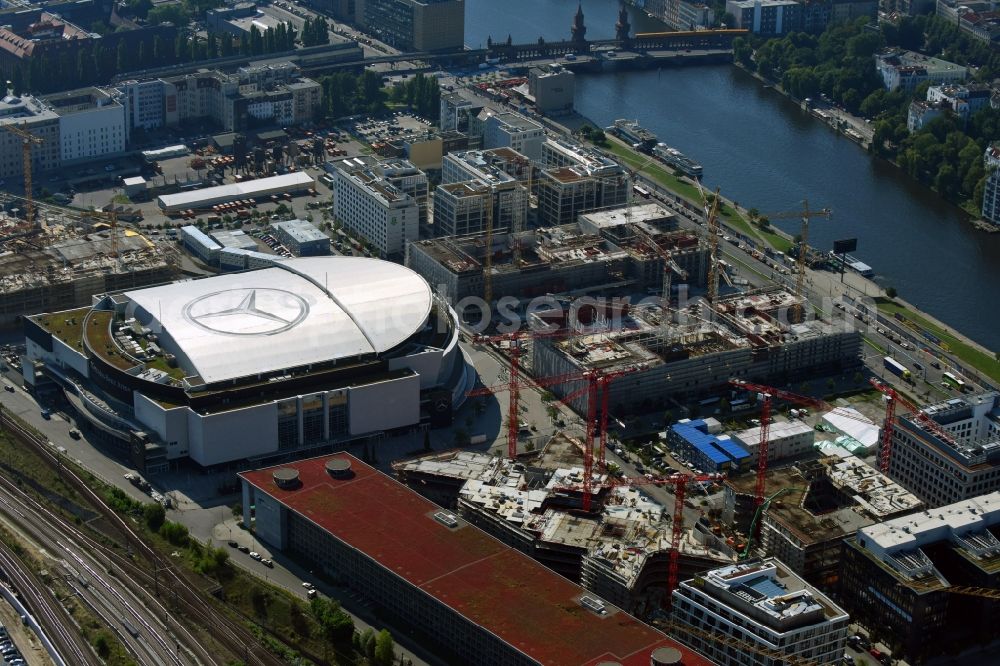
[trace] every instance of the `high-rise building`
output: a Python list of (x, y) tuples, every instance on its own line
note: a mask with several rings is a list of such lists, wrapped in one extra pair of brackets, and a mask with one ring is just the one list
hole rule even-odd
[[(855, 620), (872, 630), (888, 645), (898, 646), (910, 663), (923, 663), (937, 655), (960, 653), (972, 647), (998, 643), (996, 628), (1000, 622), (1000, 602), (986, 598), (949, 592), (951, 586), (998, 588), (1000, 580), (1000, 491), (861, 528), (853, 539), (846, 541), (840, 564), (840, 598)], [(944, 478), (947, 474), (938, 472), (937, 477)]]
[(488, 148), (508, 147), (535, 161), (541, 159), (541, 147), (545, 137), (545, 130), (540, 124), (520, 114), (510, 112), (489, 115), (485, 121), (484, 128), (483, 147)]
[(1000, 395), (995, 391), (953, 398), (921, 409), (948, 434), (938, 434), (924, 427), (911, 415), (899, 416), (893, 430), (889, 471), (891, 477), (905, 486), (930, 506), (941, 506), (1000, 489)]
[[(784, 653), (818, 665), (839, 664), (844, 654), (850, 618), (847, 613), (826, 596), (808, 584), (777, 559), (770, 558), (717, 568), (689, 580), (682, 581), (673, 593), (673, 621), (677, 638), (723, 666), (769, 666), (776, 662), (773, 658), (746, 650), (736, 650), (705, 638), (704, 633), (719, 633), (747, 644)], [(685, 632), (685, 627), (693, 627), (698, 633)]]
[(356, 11), (358, 19), (367, 30), (389, 45), (403, 51), (430, 51), (459, 50), (464, 47), (464, 0), (356, 0)]
[(541, 113), (556, 115), (571, 112), (573, 108), (575, 89), (575, 73), (558, 64), (534, 66), (529, 72), (528, 88), (529, 95), (534, 98), (535, 108)]
[(495, 185), (477, 179), (440, 185), (435, 191), (434, 206), (434, 235), (439, 236), (464, 235), (486, 231), (488, 221), (487, 214), (492, 215), (492, 229), (497, 232), (523, 229), (528, 207), (528, 194), (526, 189), (514, 180)]
[(419, 232), (419, 208), (416, 200), (393, 185), (361, 159), (348, 158), (334, 162), (334, 215), (347, 229), (371, 243), (383, 257), (402, 257), (407, 242), (417, 240)]
[(630, 180), (627, 174), (620, 164), (588, 148), (562, 140), (546, 140), (541, 146), (541, 158), (546, 167), (538, 176), (538, 212), (540, 225), (560, 225), (574, 223), (580, 214), (621, 205), (627, 202)]

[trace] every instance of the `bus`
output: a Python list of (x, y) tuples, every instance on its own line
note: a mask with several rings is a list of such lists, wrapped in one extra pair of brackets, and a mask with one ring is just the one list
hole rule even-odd
[(633, 190), (635, 194), (647, 199), (650, 197), (650, 192), (645, 189), (639, 185), (634, 185)]
[(965, 382), (950, 372), (944, 372), (941, 377), (945, 383), (959, 391), (964, 391), (966, 387)]

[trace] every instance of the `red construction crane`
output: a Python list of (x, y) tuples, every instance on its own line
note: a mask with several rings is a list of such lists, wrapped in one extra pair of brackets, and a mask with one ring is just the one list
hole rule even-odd
[(683, 531), (684, 520), (683, 511), (687, 484), (691, 482), (716, 481), (724, 479), (724, 474), (710, 474), (692, 475), (679, 473), (663, 478), (628, 478), (612, 484), (618, 486), (663, 485), (670, 484), (674, 486), (674, 507), (671, 536), (671, 549), (669, 554), (667, 603), (670, 604), (673, 590), (676, 589), (678, 578), (680, 542)]
[(878, 379), (873, 377), (868, 382), (885, 397), (886, 408), (885, 419), (883, 423), (878, 458), (880, 471), (888, 475), (889, 468), (892, 438), (895, 422), (895, 412), (897, 403), (901, 404), (911, 412), (914, 421), (934, 434), (948, 444), (957, 447), (955, 437), (913, 403), (892, 387)]
[(819, 398), (797, 394), (774, 387), (753, 383), (733, 378), (729, 383), (735, 387), (757, 393), (761, 396), (760, 441), (758, 452), (758, 460), (754, 500), (755, 507), (759, 507), (765, 502), (766, 488), (766, 473), (768, 460), (769, 434), (772, 401), (774, 398), (800, 405), (808, 405), (819, 409), (835, 411), (843, 416), (857, 420), (868, 422), (864, 416), (840, 409)]
[[(576, 379), (583, 379), (587, 381), (586, 386), (559, 399), (570, 407), (570, 403), (585, 392), (588, 396), (587, 405), (587, 424), (584, 457), (584, 479), (583, 506), (585, 511), (589, 511), (592, 499), (592, 483), (594, 442), (596, 429), (599, 442), (597, 461), (601, 470), (605, 471), (607, 466), (606, 459), (610, 385), (617, 378), (642, 369), (642, 364), (613, 371), (604, 371), (593, 369), (583, 372), (576, 376), (571, 375), (567, 378), (547, 378), (543, 380), (547, 385), (557, 384)], [(597, 404), (600, 398), (600, 415), (598, 424)]]
[(550, 331), (519, 330), (492, 336), (477, 336), (473, 339), (478, 343), (497, 344), (508, 343), (507, 352), (510, 364), (508, 381), (500, 384), (475, 388), (466, 393), (468, 397), (491, 395), (506, 389), (509, 393), (507, 433), (508, 458), (516, 459), (519, 425), (519, 403), (520, 389), (523, 382), (528, 381), (540, 386), (548, 386), (587, 378), (588, 372), (584, 371), (533, 380), (526, 376), (522, 376), (520, 367), (521, 343), (524, 338), (534, 339), (569, 335), (565, 329), (554, 329)]

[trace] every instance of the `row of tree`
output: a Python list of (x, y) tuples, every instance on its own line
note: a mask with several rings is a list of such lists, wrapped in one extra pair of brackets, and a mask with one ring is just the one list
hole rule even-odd
[(391, 102), (405, 104), (412, 109), (419, 115), (432, 120), (438, 120), (440, 113), (440, 90), (437, 78), (424, 76), (424, 73), (418, 73), (407, 81), (397, 84), (390, 90), (389, 97)]
[(379, 114), (385, 110), (386, 95), (382, 86), (382, 75), (366, 69), (360, 74), (349, 72), (340, 72), (321, 77), (319, 81), (323, 87), (322, 104), (322, 116), (336, 118), (357, 114)]
[(951, 115), (937, 119), (911, 135), (907, 128), (907, 115), (912, 100), (925, 98), (929, 83), (918, 87), (912, 94), (901, 90), (887, 91), (877, 70), (874, 55), (886, 46), (899, 47), (973, 66), (973, 80), (987, 82), (1000, 72), (1000, 54), (961, 32), (956, 25), (935, 16), (905, 17), (897, 23), (883, 23), (874, 31), (866, 19), (832, 25), (820, 35), (796, 33), (768, 40), (738, 38), (734, 43), (734, 56), (737, 62), (771, 80), (780, 82), (786, 92), (800, 99), (824, 95), (852, 113), (870, 119), (874, 128), (873, 152), (898, 163), (909, 175), (932, 187), (945, 197), (958, 202), (971, 199), (975, 207), (980, 206), (985, 179), (983, 156), (989, 142), (1000, 138), (1000, 112), (987, 106), (966, 122)]
[(327, 21), (324, 17), (320, 16), (314, 22), (309, 18), (306, 19), (302, 29), (301, 39), (303, 46), (307, 47), (321, 45), (329, 44), (329, 25)]

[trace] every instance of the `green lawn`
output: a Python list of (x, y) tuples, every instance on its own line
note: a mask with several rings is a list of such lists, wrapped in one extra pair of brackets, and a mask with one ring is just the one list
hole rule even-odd
[[(697, 187), (674, 175), (654, 161), (641, 169), (641, 173), (649, 177), (665, 188), (696, 203), (702, 202), (701, 195)], [(606, 148), (633, 169), (639, 169), (652, 158), (632, 150), (614, 138), (609, 138)]]
[[(696, 203), (700, 203), (702, 199), (701, 194), (696, 186), (678, 177), (654, 161), (646, 165), (650, 158), (629, 148), (616, 139), (609, 137), (607, 149), (633, 169), (641, 169), (642, 173), (655, 181), (665, 188)], [(789, 239), (771, 230), (765, 231), (755, 227), (729, 205), (721, 205), (719, 214), (724, 223), (746, 235), (759, 239), (780, 251), (787, 253), (792, 244)]]
[(954, 354), (966, 364), (978, 370), (996, 381), (1000, 381), (1000, 361), (994, 356), (984, 353), (960, 340), (952, 334), (896, 302), (882, 298), (876, 299), (878, 309), (882, 312), (891, 315), (898, 313), (932, 333), (942, 341), (942, 347)]

